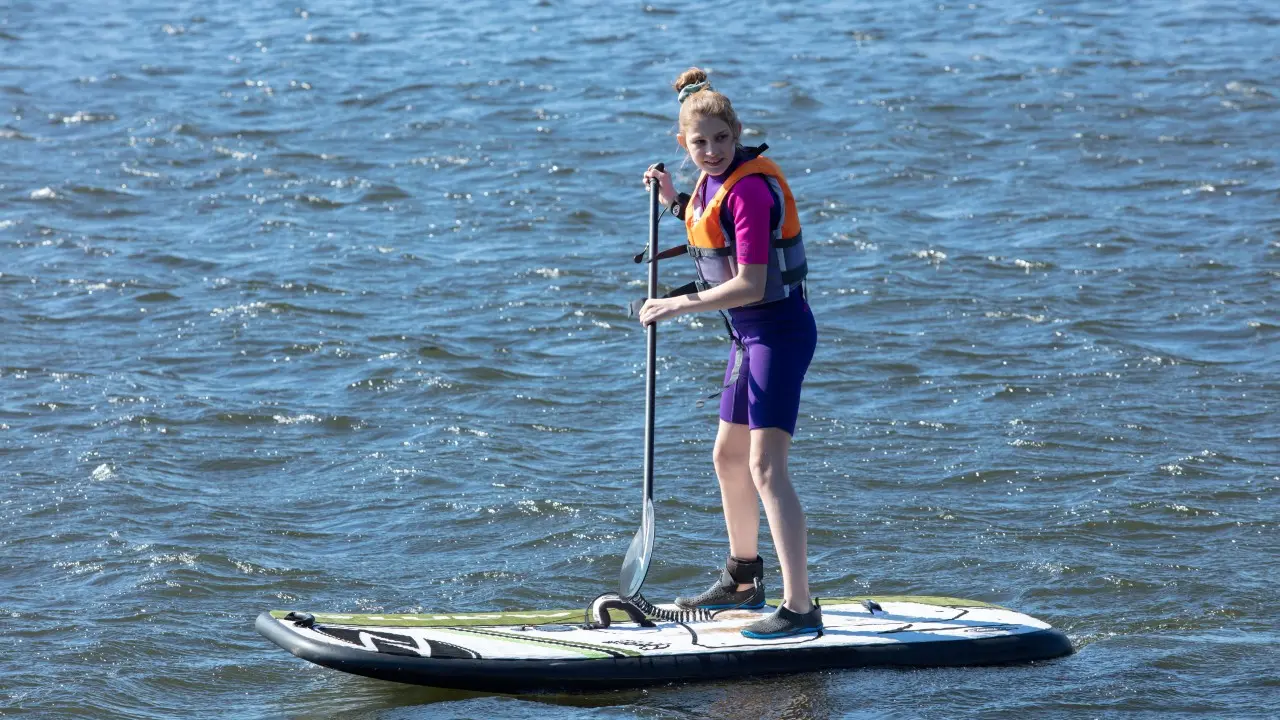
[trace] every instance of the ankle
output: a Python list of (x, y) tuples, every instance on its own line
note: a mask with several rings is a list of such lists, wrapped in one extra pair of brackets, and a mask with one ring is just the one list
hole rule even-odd
[(789, 600), (784, 600), (782, 606), (793, 612), (802, 615), (806, 614), (812, 611), (814, 606), (811, 601), (806, 599), (803, 604), (797, 601)]

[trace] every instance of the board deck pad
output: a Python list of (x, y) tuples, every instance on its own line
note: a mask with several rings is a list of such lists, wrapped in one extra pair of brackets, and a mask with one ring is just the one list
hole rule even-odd
[(584, 610), (477, 613), (369, 614), (263, 612), (255, 627), (269, 639), (303, 659), (338, 670), (398, 682), (496, 692), (558, 691), (633, 687), (667, 682), (857, 667), (919, 667), (1021, 663), (1063, 656), (1074, 651), (1066, 635), (1035, 618), (987, 603), (953, 598), (920, 596), (874, 596), (881, 610), (870, 611), (861, 598), (822, 599), (824, 632), (767, 640), (747, 639), (740, 631), (775, 609), (724, 611), (705, 622), (658, 622), (646, 628), (613, 610), (608, 628), (586, 626)]

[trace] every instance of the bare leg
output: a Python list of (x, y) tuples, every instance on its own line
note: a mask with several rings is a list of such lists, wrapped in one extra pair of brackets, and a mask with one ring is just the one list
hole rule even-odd
[[(757, 428), (750, 431), (750, 470), (751, 478), (763, 503), (780, 564), (784, 588), (784, 604), (792, 611), (804, 613), (811, 609), (807, 565), (807, 529), (805, 517), (798, 497), (790, 480), (787, 464), (792, 437), (780, 428)], [(726, 515), (729, 513), (726, 499)]]
[[(760, 523), (760, 510), (749, 462), (752, 440), (751, 434), (746, 425), (728, 423), (721, 419), (713, 452), (713, 460), (721, 492), (723, 509), (730, 543), (730, 555), (745, 560), (750, 560), (758, 557), (758, 538)], [(740, 584), (738, 590), (750, 588), (751, 584)]]

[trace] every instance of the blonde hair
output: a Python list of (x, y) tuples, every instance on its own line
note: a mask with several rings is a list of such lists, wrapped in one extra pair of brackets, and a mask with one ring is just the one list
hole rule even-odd
[(729, 98), (712, 88), (707, 81), (707, 73), (700, 68), (691, 67), (678, 76), (673, 85), (678, 94), (687, 87), (706, 82), (706, 87), (694, 91), (682, 100), (679, 115), (679, 131), (683, 134), (696, 117), (713, 117), (724, 121), (736, 138), (740, 131), (740, 122)]

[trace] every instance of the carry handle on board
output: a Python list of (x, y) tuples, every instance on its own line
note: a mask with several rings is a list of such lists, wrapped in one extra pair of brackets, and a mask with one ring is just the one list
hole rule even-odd
[[(653, 550), (655, 537), (653, 497), (653, 469), (654, 447), (656, 351), (657, 339), (655, 322), (647, 327), (646, 392), (643, 473), (643, 505), (641, 526), (631, 542), (623, 563), (619, 580), (619, 595), (626, 600), (637, 597), (646, 576)], [(647, 250), (648, 282), (647, 299), (657, 298), (657, 260), (658, 224), (660, 216), (659, 183), (655, 180), (649, 180), (649, 233)], [(661, 162), (654, 168), (660, 172), (665, 168)]]

